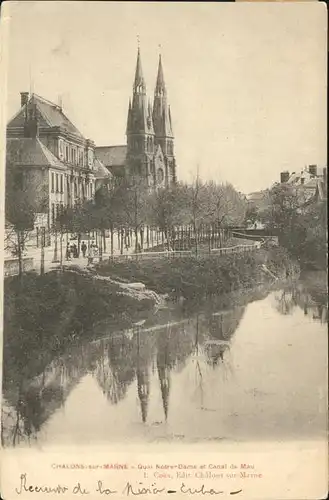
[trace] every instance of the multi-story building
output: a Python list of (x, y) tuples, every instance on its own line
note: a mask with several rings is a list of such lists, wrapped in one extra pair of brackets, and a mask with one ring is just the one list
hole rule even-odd
[(21, 92), (21, 108), (9, 122), (7, 126), (7, 173), (14, 181), (11, 185), (19, 189), (26, 189), (37, 202), (37, 211), (43, 219), (42, 226), (46, 217), (48, 226), (53, 223), (61, 206), (74, 206), (77, 202), (94, 198), (96, 181), (99, 175), (104, 176), (104, 168), (94, 157), (95, 144), (90, 139), (86, 139), (65, 115), (61, 106), (55, 104), (35, 94), (30, 95), (26, 92)]
[(318, 201), (325, 201), (327, 197), (327, 167), (320, 168), (316, 165), (310, 165), (298, 172), (283, 171), (280, 175), (280, 183), (288, 185), (295, 188), (302, 203), (308, 203), (315, 200)]
[(162, 65), (161, 56), (159, 58), (158, 70), (153, 103), (153, 107), (147, 97), (145, 80), (143, 75), (140, 51), (138, 48), (137, 60), (133, 88), (133, 96), (129, 103), (126, 133), (128, 145), (95, 147), (95, 154), (115, 177), (125, 177), (129, 179), (141, 180), (149, 188), (168, 187), (176, 182), (176, 161), (174, 151), (174, 140), (170, 107), (168, 103), (167, 92)]

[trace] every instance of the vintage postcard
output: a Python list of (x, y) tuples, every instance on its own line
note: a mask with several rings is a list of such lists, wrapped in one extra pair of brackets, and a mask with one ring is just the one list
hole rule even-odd
[(327, 11), (321, 2), (221, 3), (10, 1), (1, 6), (1, 143), (3, 339), (1, 418), (1, 497), (7, 500), (56, 498), (163, 498), (319, 499), (328, 496), (328, 403), (327, 212)]

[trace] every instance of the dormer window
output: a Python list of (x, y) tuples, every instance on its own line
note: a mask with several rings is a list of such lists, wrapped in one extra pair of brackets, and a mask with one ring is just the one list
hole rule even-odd
[(92, 168), (93, 162), (93, 152), (92, 150), (88, 150), (88, 164), (89, 168)]
[(60, 138), (59, 143), (59, 158), (62, 159), (63, 159), (64, 155), (64, 145), (62, 140)]

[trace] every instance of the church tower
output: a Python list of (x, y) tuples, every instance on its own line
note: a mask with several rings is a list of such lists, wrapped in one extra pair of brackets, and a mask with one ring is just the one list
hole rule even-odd
[(155, 141), (156, 149), (159, 145), (162, 151), (164, 162), (164, 169), (165, 185), (168, 186), (176, 182), (176, 164), (174, 154), (174, 140), (170, 107), (167, 101), (167, 92), (165, 84), (161, 57), (161, 53), (159, 56), (158, 71), (154, 96), (153, 115), (153, 122), (155, 137)]
[(154, 181), (154, 157), (155, 143), (151, 103), (147, 103), (146, 88), (142, 67), (140, 49), (138, 48), (137, 60), (133, 88), (133, 97), (129, 104), (127, 126), (126, 134), (127, 136), (127, 167), (129, 177), (143, 182), (149, 187), (153, 185)]

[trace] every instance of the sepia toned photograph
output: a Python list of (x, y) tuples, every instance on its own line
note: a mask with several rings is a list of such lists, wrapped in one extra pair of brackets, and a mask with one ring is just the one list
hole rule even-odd
[[(7, 2), (0, 15), (6, 26), (5, 145), (3, 174), (4, 226), (3, 249), (3, 358), (1, 424), (1, 446), (15, 457), (22, 450), (44, 450), (56, 447), (113, 447), (161, 445), (180, 446), (188, 454), (190, 445), (215, 446), (255, 442), (254, 451), (262, 450), (262, 443), (327, 442), (327, 391), (328, 297), (327, 292), (326, 11), (317, 4), (263, 4), (132, 2), (26, 2)], [(29, 489), (25, 475), (16, 478), (16, 496)], [(259, 473), (246, 465), (242, 483)]]

